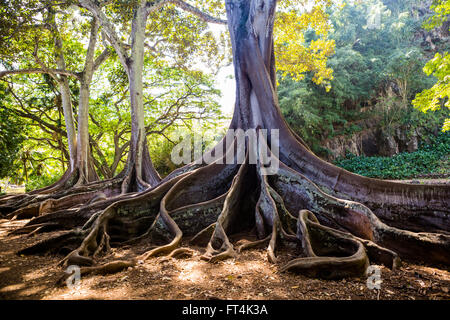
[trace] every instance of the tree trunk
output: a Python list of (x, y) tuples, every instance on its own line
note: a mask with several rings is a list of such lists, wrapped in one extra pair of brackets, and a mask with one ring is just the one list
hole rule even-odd
[[(69, 82), (66, 76), (60, 75), (58, 82), (61, 95), (62, 99), (62, 104), (63, 110), (66, 126), (68, 145), (70, 158), (69, 160), (70, 164), (70, 169), (68, 170), (73, 170), (75, 168), (77, 144), (75, 127), (71, 99), (71, 95), (70, 91)], [(53, 12), (52, 17), (53, 23), (55, 27), (54, 33), (55, 37), (55, 42), (57, 65), (58, 69), (66, 70), (66, 65), (64, 57), (63, 50), (62, 40), (60, 36), (59, 32), (56, 26), (55, 18), (55, 14)]]
[(99, 22), (94, 18), (91, 24), (91, 31), (88, 49), (86, 56), (85, 64), (80, 83), (80, 91), (78, 115), (77, 154), (77, 160), (76, 164), (79, 174), (78, 184), (84, 184), (98, 180), (98, 176), (95, 170), (92, 159), (89, 141), (89, 109), (90, 87), (92, 80), (93, 74), (95, 70), (94, 65), (94, 54), (98, 38)]
[[(48, 187), (34, 191), (32, 194), (51, 194), (60, 191), (64, 191), (74, 186), (79, 186), (91, 182), (97, 181), (98, 177), (93, 164), (89, 142), (89, 108), (90, 86), (94, 71), (94, 56), (98, 35), (99, 25), (96, 19), (92, 19), (91, 30), (88, 48), (86, 56), (84, 69), (81, 76), (80, 83), (80, 92), (78, 110), (78, 132), (76, 132), (72, 108), (70, 90), (68, 80), (65, 75), (60, 75), (59, 81), (63, 110), (66, 126), (67, 135), (70, 159), (70, 166), (60, 180)], [(58, 60), (58, 68), (62, 70), (66, 70), (66, 65), (62, 49), (62, 41), (56, 28), (55, 42), (57, 50)]]
[(131, 117), (131, 138), (127, 164), (124, 170), (129, 177), (123, 187), (122, 192), (139, 191), (144, 190), (159, 183), (160, 178), (151, 161), (147, 145), (145, 125), (145, 117), (143, 99), (143, 82), (144, 60), (144, 49), (145, 31), (148, 14), (145, 8), (146, 1), (142, 1), (138, 8), (135, 9), (132, 23), (131, 38), (131, 55), (125, 67), (127, 71), (129, 82)]
[(282, 116), (277, 100), (273, 53), (273, 25), (275, 1), (252, 0), (244, 5), (242, 1), (227, 1), (227, 8), (230, 33), (232, 38), (238, 96), (233, 120), (233, 124), (238, 123), (240, 127), (246, 129), (250, 121), (250, 127), (256, 128), (259, 124), (263, 129), (280, 129), (280, 160), (287, 165), (305, 176), (335, 195), (363, 203), (374, 209), (381, 216), (398, 224), (405, 223), (414, 230), (444, 230), (450, 228), (447, 214), (450, 203), (450, 188), (446, 186), (407, 185), (363, 177), (346, 171), (327, 163), (310, 152), (292, 133)]
[(62, 99), (62, 105), (63, 111), (66, 127), (68, 146), (70, 158), (69, 160), (70, 166), (70, 170), (75, 169), (77, 144), (75, 127), (72, 106), (70, 92), (69, 84), (67, 78), (63, 75), (60, 83), (59, 87)]
[(82, 83), (80, 87), (80, 96), (78, 114), (77, 155), (77, 159), (76, 166), (79, 171), (79, 184), (83, 184), (99, 180), (96, 172), (93, 164), (89, 142), (89, 102), (90, 90), (89, 85)]
[(129, 82), (131, 117), (131, 135), (129, 152), (127, 162), (123, 171), (116, 177), (123, 180), (122, 189), (122, 193), (144, 190), (159, 183), (160, 177), (154, 168), (150, 158), (146, 141), (145, 122), (145, 117), (143, 103), (143, 81), (142, 76), (144, 64), (144, 44), (146, 24), (149, 12), (147, 7), (150, 3), (144, 0), (136, 1), (134, 5), (131, 33), (131, 56), (128, 55), (124, 47), (120, 38), (115, 31), (115, 26), (102, 11), (101, 7), (96, 2), (89, 0), (80, 0), (80, 4), (91, 12), (100, 22), (104, 31), (108, 36), (108, 40), (114, 48), (123, 67), (127, 74)]

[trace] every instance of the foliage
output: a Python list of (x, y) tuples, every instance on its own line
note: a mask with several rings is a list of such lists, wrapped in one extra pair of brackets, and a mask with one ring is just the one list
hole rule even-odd
[[(446, 51), (443, 56), (439, 53), (437, 53), (434, 58), (429, 61), (423, 69), (426, 74), (435, 76), (438, 80), (434, 86), (419, 93), (413, 101), (414, 106), (423, 112), (440, 110), (442, 106), (446, 107), (450, 110), (450, 54)], [(447, 118), (444, 123), (442, 130), (446, 131), (450, 130), (450, 118)]]
[(336, 160), (335, 164), (347, 170), (365, 176), (386, 179), (407, 179), (429, 174), (437, 174), (448, 173), (450, 170), (450, 133), (442, 133), (434, 138), (428, 143), (424, 143), (416, 152), (408, 153), (407, 152), (398, 154), (391, 157), (375, 157), (357, 156), (349, 154), (345, 159), (340, 159)]
[(434, 0), (433, 4), (431, 6), (432, 11), (434, 12), (432, 16), (428, 19), (424, 26), (427, 30), (431, 30), (438, 27), (442, 26), (447, 20), (448, 22), (448, 17), (450, 14), (450, 1), (446, 0)]
[(21, 122), (27, 127), (24, 131), (25, 137), (11, 167), (8, 170), (7, 175), (17, 183), (28, 182), (34, 179), (50, 179), (54, 176), (60, 176), (68, 166), (67, 140), (65, 136), (65, 122), (62, 114), (61, 99), (59, 93), (55, 88), (55, 84), (50, 77), (37, 75), (15, 77), (13, 82), (8, 85), (8, 91), (7, 99), (3, 100), (5, 110), (20, 117)]
[(27, 192), (45, 187), (52, 184), (57, 181), (60, 177), (62, 173), (63, 172), (52, 172), (51, 174), (47, 174), (38, 176), (39, 175), (33, 174), (33, 175), (29, 177), (29, 181), (26, 183), (25, 187), (25, 191)]
[(406, 1), (371, 0), (362, 2), (347, 2), (344, 7), (331, 7), (328, 11), (332, 27), (329, 31), (328, 37), (335, 42), (335, 54), (328, 59), (327, 66), (333, 70), (333, 78), (329, 92), (321, 86), (315, 85), (312, 73), (307, 73), (304, 81), (295, 82), (295, 77), (281, 79), (279, 89), (280, 107), (290, 126), (303, 137), (314, 152), (326, 157), (328, 151), (321, 147), (323, 141), (339, 135), (352, 134), (363, 129), (358, 123), (366, 119), (376, 119), (371, 122), (388, 127), (396, 125), (401, 118), (411, 112), (410, 101), (416, 94), (431, 84), (431, 79), (420, 72), (426, 62), (426, 52), (417, 39), (416, 35), (425, 17), (417, 14), (417, 1)]
[[(439, 110), (443, 106), (448, 108), (450, 113), (450, 55), (448, 51), (444, 51), (443, 53), (438, 53), (424, 66), (423, 71), (428, 75), (433, 75), (438, 81), (430, 88), (425, 90), (418, 94), (413, 102), (415, 107), (423, 112)], [(431, 30), (444, 25), (444, 23), (448, 21), (450, 13), (450, 0), (435, 0), (431, 8), (435, 12), (424, 25), (427, 30)], [(450, 130), (450, 118), (447, 118), (444, 123), (442, 130), (446, 131)]]
[(180, 142), (180, 139), (184, 139), (187, 137), (191, 137), (192, 159), (194, 158), (194, 143), (193, 138), (195, 134), (198, 137), (202, 137), (202, 152), (205, 152), (209, 148), (214, 146), (222, 138), (225, 133), (225, 126), (220, 127), (219, 125), (215, 125), (215, 130), (211, 130), (209, 121), (199, 120), (193, 120), (193, 126), (187, 128), (183, 127), (171, 128), (165, 137), (155, 135), (150, 137), (149, 140), (151, 148), (150, 151), (153, 164), (161, 176), (164, 177), (176, 169), (185, 165), (184, 163), (174, 164), (171, 159), (172, 150), (176, 143)]
[(25, 139), (24, 133), (24, 125), (22, 120), (10, 110), (4, 107), (8, 102), (8, 98), (6, 97), (7, 89), (4, 84), (0, 83), (0, 179), (8, 175), (11, 169), (16, 168), (18, 166), (13, 166), (18, 157), (19, 150), (20, 150)]
[(334, 53), (334, 41), (327, 39), (330, 26), (326, 10), (332, 3), (332, 1), (316, 1), (311, 8), (305, 8), (303, 1), (282, 1), (275, 22), (274, 35), (276, 62), (277, 70), (281, 72), (284, 77), (288, 75), (297, 81), (302, 80), (307, 72), (313, 73), (312, 81), (317, 84), (324, 84), (329, 91), (329, 81), (332, 80), (332, 69), (327, 67), (327, 58)]
[[(180, 68), (151, 60), (147, 60), (144, 75), (144, 107), (149, 149), (153, 162), (155, 157), (160, 157), (159, 152), (163, 153), (170, 143), (170, 136), (174, 130), (189, 130), (196, 125), (197, 129), (214, 130), (223, 119), (217, 99), (220, 95), (211, 76), (199, 71)], [(100, 168), (101, 175), (106, 178), (118, 173), (123, 166), (126, 157), (130, 130), (129, 100), (127, 98), (127, 86), (125, 76), (117, 60), (112, 63), (106, 64), (101, 70), (92, 91), (90, 134), (95, 137), (93, 145), (94, 157)], [(201, 120), (201, 125), (197, 124)]]

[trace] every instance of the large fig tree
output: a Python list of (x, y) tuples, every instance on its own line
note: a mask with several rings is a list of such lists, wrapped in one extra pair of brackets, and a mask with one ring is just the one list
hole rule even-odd
[[(232, 43), (236, 83), (236, 100), (234, 114), (230, 127), (235, 132), (256, 133), (240, 135), (227, 134), (219, 144), (194, 162), (172, 173), (154, 187), (138, 194), (122, 197), (120, 201), (111, 201), (106, 209), (100, 210), (101, 206), (91, 206), (70, 217), (76, 221), (67, 222), (68, 211), (35, 219), (26, 227), (27, 232), (46, 223), (56, 223), (65, 228), (79, 227), (25, 249), (21, 253), (31, 253), (64, 247), (71, 248), (63, 263), (87, 265), (81, 273), (116, 271), (159, 254), (175, 256), (192, 252), (190, 248), (179, 248), (184, 238), (206, 247), (202, 258), (211, 262), (235, 256), (242, 250), (256, 246), (266, 246), (269, 261), (276, 263), (281, 244), (300, 249), (300, 255), (280, 268), (325, 278), (336, 278), (363, 275), (370, 262), (396, 268), (401, 257), (437, 264), (450, 264), (450, 187), (446, 185), (412, 185), (367, 178), (347, 172), (316, 157), (290, 129), (281, 115), (277, 100), (273, 32), (277, 0), (226, 0), (228, 27)], [(152, 243), (153, 247), (135, 259), (93, 266), (96, 254), (111, 244), (129, 243), (140, 240)], [(271, 169), (266, 168), (268, 158), (271, 162)]]

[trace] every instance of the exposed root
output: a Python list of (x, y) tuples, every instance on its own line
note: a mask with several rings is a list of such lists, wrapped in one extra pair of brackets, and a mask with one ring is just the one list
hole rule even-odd
[[(5, 197), (0, 200), (0, 213), (7, 216), (10, 219), (27, 219), (40, 216), (46, 214), (77, 207), (91, 204), (121, 195), (138, 191), (143, 191), (151, 188), (151, 184), (144, 181), (140, 176), (136, 176), (134, 166), (129, 164), (124, 171), (114, 178), (108, 180), (85, 183), (82, 176), (76, 170), (70, 175), (61, 180), (56, 186), (45, 190), (41, 192), (34, 192), (18, 197)], [(152, 167), (150, 159), (149, 161), (149, 173), (146, 175), (152, 176), (151, 180), (156, 186), (160, 179)]]
[(245, 250), (256, 248), (263, 246), (267, 246), (271, 239), (272, 239), (272, 235), (270, 235), (266, 237), (266, 238), (254, 241), (241, 240), (237, 243), (238, 247), (236, 249), (237, 252), (240, 253)]
[[(93, 265), (95, 256), (101, 251), (109, 249), (110, 239), (123, 240), (123, 236), (114, 233), (116, 229), (122, 230), (121, 224), (125, 226), (128, 231), (137, 229), (131, 233), (135, 235), (125, 241), (118, 241), (123, 244), (128, 242), (140, 240), (164, 233), (173, 234), (174, 238), (169, 244), (157, 247), (141, 255), (137, 260), (145, 260), (152, 256), (160, 254), (169, 254), (173, 252), (173, 256), (177, 256), (183, 252), (175, 250), (181, 240), (182, 232), (170, 215), (165, 203), (169, 199), (178, 199), (177, 189), (184, 190), (183, 186), (189, 183), (188, 179), (195, 179), (199, 176), (209, 177), (208, 172), (202, 174), (204, 170), (189, 172), (189, 170), (158, 186), (158, 187), (141, 194), (137, 197), (130, 194), (121, 200), (112, 204), (102, 212), (91, 215), (82, 228), (83, 239), (80, 245), (63, 259), (59, 264)], [(190, 205), (170, 210), (178, 217), (185, 218), (187, 212), (195, 212), (196, 208)], [(219, 197), (203, 202), (207, 213), (215, 208), (218, 204), (223, 203), (223, 197)], [(138, 234), (141, 224), (150, 221), (149, 211), (155, 213), (156, 205), (159, 205), (159, 213), (153, 217), (153, 222), (148, 225), (143, 234)], [(226, 170), (226, 177), (232, 176), (234, 170)], [(129, 215), (130, 209), (134, 214)], [(114, 236), (109, 236), (112, 231)], [(189, 254), (186, 250), (183, 254)], [(132, 216), (136, 217), (130, 220)]]
[(279, 171), (279, 175), (272, 177), (275, 188), (283, 197), (289, 199), (289, 212), (298, 212), (303, 209), (308, 209), (316, 215), (320, 223), (332, 228), (350, 233), (357, 237), (374, 242), (382, 246), (399, 253), (403, 257), (415, 260), (421, 259), (434, 264), (449, 264), (450, 237), (444, 234), (424, 233), (416, 233), (387, 226), (368, 208), (360, 203), (336, 198), (328, 195), (321, 190), (307, 178), (283, 166)]
[(90, 265), (94, 264), (93, 259), (88, 257), (91, 252), (94, 256), (98, 251), (99, 247), (97, 243), (97, 239), (99, 232), (103, 231), (102, 236), (102, 241), (106, 231), (108, 220), (117, 212), (113, 207), (109, 207), (98, 217), (79, 247), (73, 251), (65, 258), (60, 262), (60, 265), (66, 264), (70, 264), (85, 265), (84, 263)]
[[(281, 268), (281, 271), (294, 271), (306, 274), (309, 276), (329, 279), (333, 279), (345, 277), (358, 277), (364, 275), (369, 264), (369, 261), (362, 243), (347, 235), (336, 232), (332, 229), (321, 225), (313, 213), (307, 210), (302, 210), (299, 214), (297, 235), (300, 240), (305, 257), (294, 259)], [(320, 257), (315, 253), (320, 253)]]
[(61, 190), (68, 188), (74, 185), (76, 180), (78, 177), (78, 170), (67, 170), (64, 174), (59, 180), (52, 184), (46, 187), (29, 192), (24, 194), (12, 195), (6, 195), (0, 196), (0, 213), (6, 214), (9, 213), (24, 203), (32, 201), (34, 198), (48, 194), (56, 193)]
[[(104, 275), (117, 273), (136, 265), (136, 261), (113, 261), (103, 265), (86, 267), (80, 267), (80, 276), (93, 275)], [(71, 274), (64, 273), (57, 282), (58, 286), (64, 285), (67, 280), (71, 275)]]
[(41, 228), (47, 227), (47, 230), (52, 228), (50, 227), (52, 227), (56, 228), (58, 225), (57, 223), (47, 222), (48, 223), (44, 223), (26, 226), (16, 229), (10, 232), (8, 235), (28, 234), (38, 233), (37, 230), (42, 230)]
[(358, 238), (355, 238), (363, 244), (366, 250), (367, 255), (371, 263), (376, 264), (383, 265), (392, 270), (397, 269), (401, 264), (401, 260), (397, 253), (391, 250), (382, 247), (371, 241)]
[(82, 206), (116, 196), (120, 194), (120, 185), (121, 179), (115, 179), (93, 183), (61, 190), (58, 193), (42, 194), (26, 197), (27, 201), (14, 202), (4, 206), (0, 206), (0, 211), (7, 212), (7, 218), (12, 219), (28, 219), (59, 211), (65, 210)]
[(81, 256), (78, 250), (71, 252), (66, 258), (65, 258), (58, 263), (58, 265), (71, 265), (86, 266), (90, 266), (94, 264), (94, 260), (88, 257)]
[(247, 152), (246, 156), (246, 160), (244, 164), (240, 166), (239, 170), (234, 178), (225, 200), (222, 211), (219, 216), (215, 227), (205, 253), (201, 258), (202, 259), (207, 261), (214, 262), (236, 256), (236, 253), (227, 235), (233, 228), (237, 220), (236, 217), (239, 216), (240, 210), (240, 201), (245, 193), (243, 186), (243, 179), (247, 176), (249, 165), (247, 164), (249, 156)]
[(161, 198), (178, 180), (188, 173), (181, 174), (179, 175), (175, 175), (174, 178), (161, 185), (140, 194), (134, 193), (130, 193), (113, 197), (109, 197), (105, 200), (102, 200), (103, 196), (101, 192), (96, 200), (92, 199), (90, 203), (73, 208), (65, 209), (39, 216), (34, 218), (23, 227), (17, 229), (17, 233), (25, 233), (33, 231), (37, 225), (41, 225), (44, 223), (51, 223), (55, 224), (55, 229), (64, 229), (69, 230), (75, 228), (84, 227), (81, 229), (86, 229), (90, 227), (100, 213), (108, 207), (113, 204), (126, 202), (127, 200), (134, 201), (143, 201), (138, 199), (153, 198), (150, 205), (151, 206), (158, 205)]
[(138, 259), (144, 261), (151, 257), (156, 256), (162, 254), (168, 254), (174, 251), (178, 246), (182, 238), (182, 233), (178, 226), (174, 223), (172, 219), (167, 219), (164, 221), (171, 221), (169, 222), (169, 226), (174, 228), (170, 231), (176, 234), (174, 238), (169, 244), (157, 247), (141, 255)]
[(171, 258), (178, 258), (176, 259), (187, 257), (191, 257), (194, 255), (194, 251), (192, 249), (188, 248), (179, 248), (171, 252), (168, 257)]
[(216, 223), (213, 223), (197, 233), (195, 236), (190, 239), (190, 244), (195, 245), (205, 245), (205, 247), (211, 238), (216, 226)]
[(47, 239), (40, 241), (35, 244), (31, 246), (18, 251), (17, 255), (26, 255), (48, 253), (53, 253), (55, 254), (67, 252), (72, 247), (79, 246), (82, 241), (85, 233), (78, 229), (68, 231), (57, 234)]
[(93, 255), (94, 259), (103, 249), (106, 253), (107, 252), (111, 249), (110, 244), (110, 237), (107, 232), (106, 233), (105, 227), (103, 227), (101, 239), (101, 241), (94, 253)]
[(344, 199), (356, 201), (365, 205), (370, 208), (376, 216), (386, 223), (392, 226), (418, 232), (450, 233), (450, 185), (430, 185), (408, 184), (364, 177), (350, 172), (326, 162), (307, 150), (303, 145), (291, 137), (286, 136), (280, 142), (281, 153), (280, 158), (284, 164), (311, 180), (331, 195)]
[(225, 233), (221, 224), (218, 223), (214, 231), (214, 233), (210, 241), (207, 246), (206, 252), (201, 256), (201, 259), (207, 261), (211, 262), (211, 263), (230, 258), (236, 257), (236, 253), (231, 243)]

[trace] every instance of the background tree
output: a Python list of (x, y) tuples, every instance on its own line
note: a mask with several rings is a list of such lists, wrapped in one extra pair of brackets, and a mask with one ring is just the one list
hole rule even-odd
[[(206, 24), (197, 24), (191, 19), (174, 18), (178, 12), (171, 10), (167, 15), (162, 17), (146, 30), (146, 28), (131, 28), (131, 46), (117, 41), (115, 49), (120, 48), (118, 57), (126, 71), (129, 82), (129, 94), (134, 97), (130, 102), (131, 110), (139, 109), (140, 119), (138, 124), (134, 110), (131, 114), (131, 135), (130, 144), (126, 143), (117, 151), (113, 164), (114, 169), (116, 169), (124, 150), (128, 147), (128, 160), (122, 172), (114, 179), (105, 183), (99, 183), (90, 186), (86, 189), (80, 189), (76, 188), (58, 195), (52, 195), (43, 199), (18, 202), (13, 199), (3, 207), (4, 211), (15, 211), (14, 215), (21, 217), (40, 214), (49, 210), (67, 208), (88, 201), (100, 193), (109, 196), (132, 191), (137, 184), (145, 188), (151, 186), (136, 175), (129, 163), (135, 163), (134, 159), (136, 155), (145, 163), (142, 169), (151, 177), (155, 178), (154, 182), (158, 180), (159, 176), (153, 167), (148, 152), (145, 134), (138, 144), (132, 144), (136, 141), (138, 127), (145, 131), (145, 120), (143, 106), (143, 92), (136, 93), (134, 87), (143, 88), (143, 79), (144, 47), (143, 38), (139, 38), (136, 51), (133, 51), (134, 42), (133, 38), (138, 32), (137, 37), (148, 36), (150, 41), (144, 45), (152, 50), (147, 66), (151, 65), (150, 60), (160, 59), (159, 64), (164, 63), (165, 59), (181, 67), (181, 61), (186, 68), (194, 58), (188, 54), (204, 51), (210, 55), (214, 55), (214, 40), (209, 32), (196, 37), (203, 40), (194, 46), (186, 45), (195, 38), (195, 34), (190, 31), (184, 33), (184, 37), (174, 37), (175, 32), (173, 24), (183, 24), (189, 26), (197, 26), (199, 33), (205, 28)], [(79, 95), (82, 102), (88, 103), (88, 88), (84, 83), (92, 80), (92, 72), (87, 71), (80, 74), (82, 78), (82, 86)], [(122, 18), (137, 8), (126, 6), (117, 11), (117, 3), (113, 3), (109, 8), (112, 19)], [(129, 48), (135, 56), (137, 66), (124, 56)], [(87, 126), (87, 108), (80, 108), (80, 113), (83, 117), (83, 127)], [(87, 52), (91, 60), (85, 67), (98, 67), (101, 63), (92, 62), (92, 50)], [(178, 115), (179, 119), (183, 113), (192, 115), (192, 111), (180, 110), (183, 104), (175, 103), (178, 107)], [(114, 29), (107, 37), (114, 45), (115, 41), (110, 38), (117, 39), (118, 34)], [(127, 32), (129, 26), (124, 23), (122, 31)], [(136, 83), (130, 86), (130, 74)], [(137, 23), (143, 23), (140, 19), (145, 17), (138, 15)], [(140, 14), (148, 15), (150, 11), (145, 13), (144, 6)], [(212, 48), (205, 50), (205, 44), (210, 44)], [(107, 34), (108, 27), (103, 26), (104, 34)], [(104, 58), (108, 54), (101, 54), (98, 59)], [(95, 44), (96, 39), (91, 37), (91, 43)], [(84, 130), (84, 141), (88, 130)], [(168, 56), (169, 52), (176, 53), (172, 56)], [(102, 18), (107, 19), (103, 12)], [(85, 149), (86, 143), (83, 148), (79, 143), (80, 148)], [(100, 7), (95, 7), (95, 10), (100, 10)], [(97, 31), (98, 25), (93, 26)], [(155, 11), (160, 7), (154, 7)], [(185, 102), (181, 98), (179, 102)], [(122, 130), (122, 134), (128, 133)], [(170, 41), (172, 45), (167, 45)], [(101, 149), (97, 146), (97, 151)], [(87, 159), (92, 159), (89, 155)], [(127, 188), (131, 182), (131, 187)], [(127, 64), (122, 63), (126, 60)]]
[[(174, 164), (170, 162), (170, 151), (163, 152), (162, 143), (169, 148), (174, 145), (177, 131), (186, 132), (200, 131), (216, 127), (223, 117), (217, 99), (219, 95), (210, 76), (199, 71), (189, 70), (165, 63), (158, 63), (150, 59), (145, 62), (144, 79), (144, 99), (145, 122), (149, 148), (152, 159), (157, 158), (155, 167), (161, 175), (169, 174), (167, 167), (176, 168)], [(96, 89), (96, 97), (92, 102), (94, 106), (91, 112), (92, 125), (91, 129), (95, 165), (104, 178), (112, 178), (118, 171), (122, 170), (125, 163), (129, 145), (130, 119), (127, 81), (124, 77), (121, 66), (117, 64), (113, 66), (104, 66), (112, 70), (106, 73), (108, 80)], [(108, 86), (112, 90), (105, 90)]]
[[(7, 211), (13, 211), (18, 208), (22, 207), (27, 215), (37, 215), (54, 202), (50, 199), (66, 197), (71, 193), (84, 192), (83, 188), (76, 188), (87, 183), (98, 180), (92, 161), (89, 143), (88, 119), (89, 111), (89, 91), (94, 71), (101, 65), (110, 53), (107, 48), (95, 59), (95, 55), (99, 26), (98, 22), (94, 19), (88, 24), (90, 29), (88, 46), (84, 55), (85, 59), (82, 72), (77, 73), (72, 71), (68, 71), (65, 56), (65, 50), (77, 49), (83, 52), (80, 46), (71, 41), (70, 36), (66, 36), (69, 40), (69, 45), (64, 48), (63, 33), (57, 23), (56, 14), (50, 2), (38, 11), (43, 17), (41, 22), (49, 33), (49, 38), (53, 40), (54, 46), (49, 48), (55, 55), (55, 61), (50, 58), (45, 62), (41, 59), (39, 50), (40, 38), (35, 37), (33, 55), (35, 62), (42, 68), (26, 68), (2, 71), (1, 76), (16, 74), (39, 73), (47, 74), (58, 84), (61, 95), (61, 102), (65, 118), (68, 141), (70, 165), (68, 169), (61, 179), (47, 187), (35, 191), (29, 194), (3, 198), (6, 202), (3, 208)], [(78, 122), (78, 133), (76, 133), (73, 115), (71, 93), (67, 73), (80, 81), (79, 93)], [(57, 68), (52, 69), (47, 66), (52, 63), (56, 63)], [(62, 21), (67, 20), (67, 14), (62, 16)], [(40, 20), (39, 14), (34, 20)], [(45, 197), (38, 196), (46, 193)], [(26, 158), (24, 166), (26, 172)], [(73, 186), (77, 190), (70, 190)], [(81, 197), (79, 201), (85, 201)], [(22, 39), (18, 38), (19, 44)]]
[[(8, 68), (13, 68), (14, 63), (24, 63), (29, 65), (27, 67), (16, 70), (3, 71), (0, 75), (35, 73), (46, 73), (52, 76), (53, 80), (58, 84), (61, 95), (61, 104), (65, 120), (67, 141), (69, 152), (70, 164), (69, 173), (74, 166), (76, 158), (76, 134), (70, 95), (69, 83), (66, 76), (74, 76), (74, 74), (65, 70), (65, 62), (62, 50), (62, 40), (55, 19), (55, 15), (51, 8), (36, 1), (31, 1), (22, 3), (14, 2), (1, 6), (6, 18), (3, 21), (2, 26), (3, 30), (2, 35), (4, 40), (8, 41), (9, 45), (2, 48), (3, 65)], [(46, 47), (48, 55), (43, 61), (38, 53), (40, 39)], [(40, 67), (32, 68), (37, 65)]]
[[(90, 36), (87, 52), (83, 55), (86, 57), (82, 72), (77, 73), (73, 71), (67, 71), (65, 55), (68, 51), (75, 50), (84, 51), (66, 34), (61, 33), (57, 25), (54, 12), (51, 5), (38, 12), (47, 14), (47, 18), (43, 19), (42, 23), (54, 39), (55, 46), (45, 49), (54, 50), (56, 57), (57, 71), (54, 71), (45, 64), (39, 56), (39, 38), (35, 38), (33, 51), (34, 61), (42, 68), (27, 68), (2, 71), (1, 76), (9, 75), (33, 73), (44, 73), (49, 75), (59, 84), (66, 123), (66, 134), (68, 138), (70, 165), (68, 172), (65, 175), (53, 188), (46, 188), (47, 193), (58, 190), (58, 185), (66, 188), (74, 185), (78, 185), (97, 180), (98, 178), (92, 164), (90, 150), (88, 147), (88, 126), (89, 90), (93, 73), (103, 61), (107, 58), (109, 53), (107, 49), (94, 60), (98, 33), (98, 24), (94, 19), (90, 25)], [(69, 82), (67, 78), (57, 78), (60, 73), (65, 73), (74, 77), (75, 79), (80, 80), (78, 118), (77, 124), (78, 134), (75, 130), (75, 123), (73, 117), (71, 90), (69, 86)], [(65, 46), (62, 39), (64, 35), (71, 43)], [(64, 15), (62, 19), (67, 21), (68, 14)], [(20, 38), (16, 38), (19, 45), (22, 40)], [(12, 64), (11, 60), (3, 63)], [(74, 29), (71, 33), (75, 33)]]
[[(128, 53), (114, 27), (112, 22), (102, 10), (95, 2), (87, 0), (80, 0), (80, 4), (87, 9), (100, 21), (109, 41), (114, 48), (127, 75), (129, 83), (130, 106), (131, 112), (131, 133), (130, 144), (127, 163), (123, 172), (119, 175), (124, 177), (121, 189), (123, 193), (131, 191), (141, 191), (155, 185), (160, 181), (160, 177), (154, 168), (149, 155), (147, 143), (145, 125), (145, 116), (143, 102), (143, 77), (145, 38), (149, 14), (159, 9), (164, 5), (168, 3), (173, 3), (188, 11), (201, 17), (205, 20), (211, 22), (220, 22), (220, 20), (214, 18), (181, 1), (157, 1), (153, 2), (141, 1), (132, 4), (128, 12), (124, 12), (122, 15), (132, 16), (131, 20), (130, 43), (130, 53)], [(118, 3), (115, 2), (113, 10), (117, 8)]]

